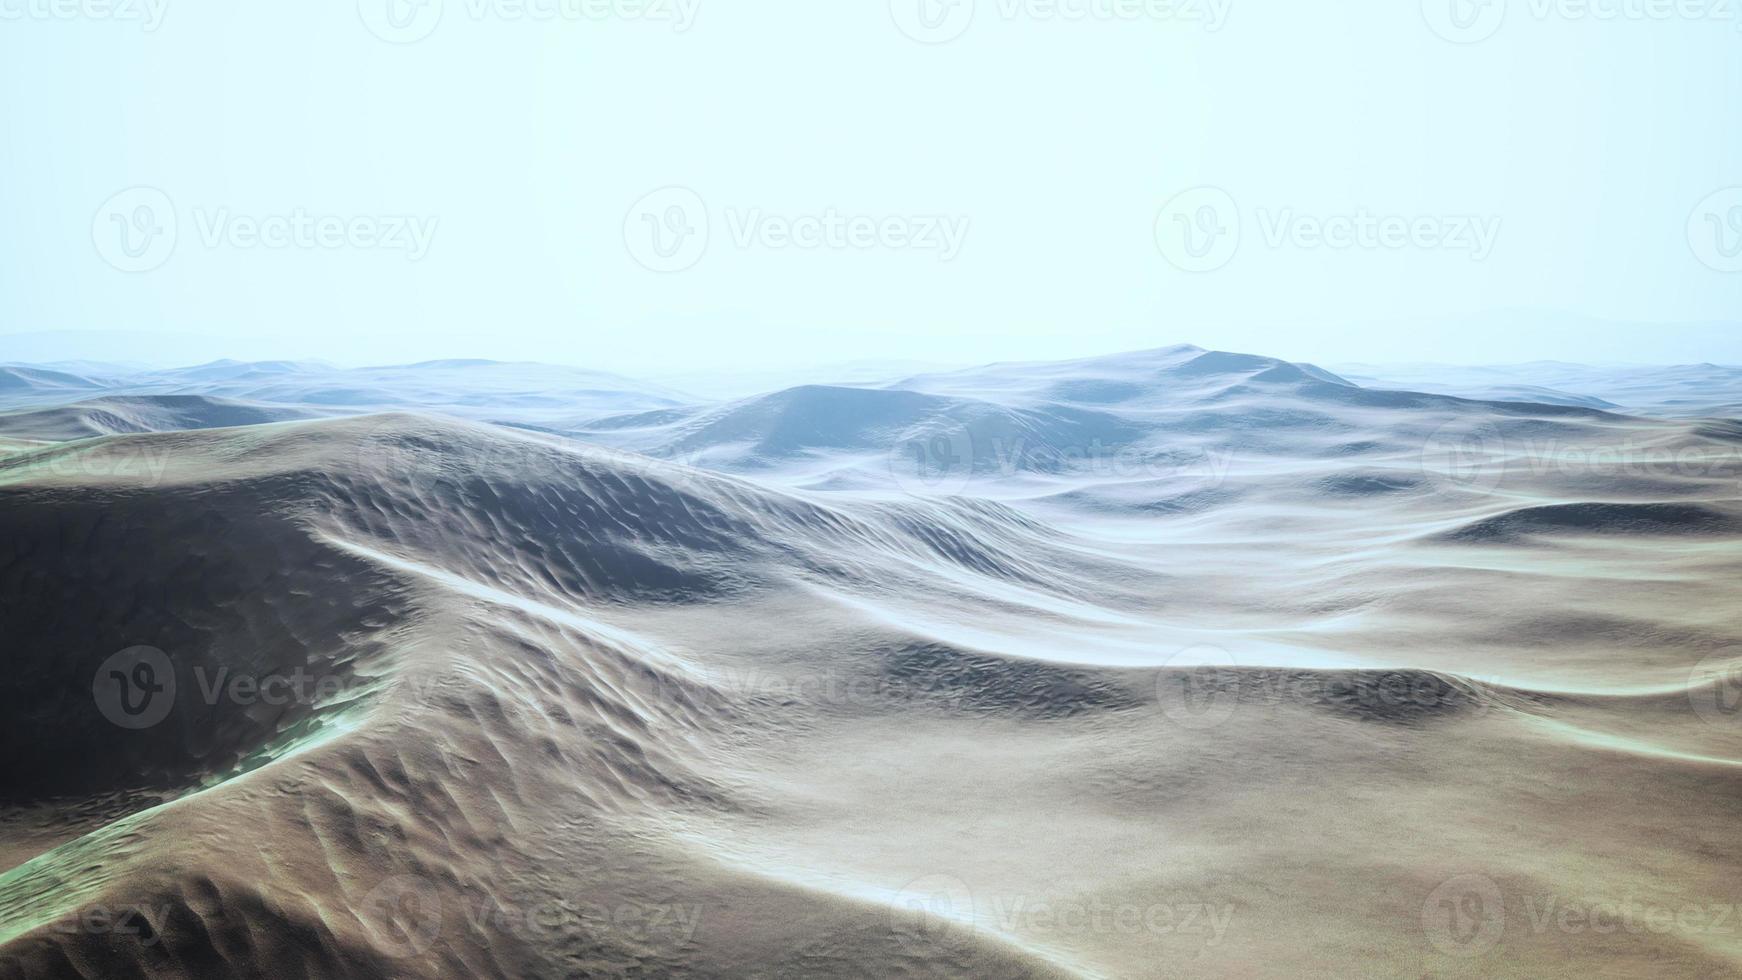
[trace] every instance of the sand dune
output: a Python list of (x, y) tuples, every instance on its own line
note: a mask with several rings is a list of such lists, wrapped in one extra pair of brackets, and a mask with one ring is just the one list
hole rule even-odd
[(102, 397), (51, 408), (23, 409), (0, 413), (0, 433), (13, 438), (46, 441), (69, 441), (106, 435), (244, 426), (315, 417), (320, 413), (297, 407), (264, 405), (195, 395), (159, 395)]
[(1544, 360), (1525, 364), (1451, 368), (1441, 365), (1350, 365), (1345, 369), (1351, 378), (1369, 386), (1449, 393), (1467, 397), (1497, 400), (1576, 404), (1668, 417), (1735, 416), (1741, 403), (1736, 396), (1742, 381), (1742, 368), (1715, 364), (1595, 366)]
[(102, 383), (77, 374), (47, 368), (18, 365), (0, 365), (0, 394), (11, 399), (25, 393), (46, 395), (50, 397), (65, 397), (70, 393), (99, 390)]
[[(204, 395), (15, 413), (0, 452), (0, 624), (12, 639), (12, 681), (0, 695), (0, 753), (13, 762), (0, 813), (0, 976), (1706, 977), (1742, 974), (1729, 839), (1742, 792), (1737, 697), (1742, 436), (1723, 420), (1641, 419), (1605, 410), (1366, 389), (1314, 366), (1183, 347), (1062, 364), (1000, 365), (866, 386), (807, 386), (715, 405), (673, 405), (560, 424), (541, 393), (457, 388), (444, 398), (520, 427), (401, 412), (285, 421)], [(226, 384), (307, 369), (221, 365), (200, 370)], [(403, 392), (470, 367), (404, 369)]]
[(353, 413), (399, 408), (467, 417), (501, 416), (515, 422), (568, 417), (582, 411), (592, 415), (676, 406), (694, 399), (664, 387), (608, 373), (562, 366), (482, 360), (446, 360), (407, 365), (343, 369), (317, 361), (246, 362), (222, 360), (192, 367), (161, 370), (109, 366), (103, 374), (89, 377), (31, 367), (0, 365), (0, 408), (58, 404), (67, 400), (69, 390), (127, 398), (177, 395), (301, 407), (320, 414)]

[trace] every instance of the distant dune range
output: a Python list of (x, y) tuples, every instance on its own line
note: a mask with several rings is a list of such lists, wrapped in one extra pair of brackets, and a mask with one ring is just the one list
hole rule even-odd
[(1370, 386), (1421, 390), (1497, 400), (1573, 404), (1670, 417), (1742, 416), (1742, 367), (1710, 364), (1663, 366), (1595, 366), (1548, 361), (1519, 364), (1482, 367), (1449, 367), (1441, 365), (1351, 365), (1340, 369), (1351, 379)]
[[(345, 372), (319, 365), (223, 363), (169, 373), (8, 367), (0, 384), (0, 615), (12, 668), (0, 693), (0, 977), (463, 976), (1705, 977), (1742, 974), (1742, 927), (1713, 924), (1739, 898), (1733, 839), (1742, 772), (1742, 425), (1724, 413), (1627, 415), (1612, 391), (1572, 390), (1548, 403), (1363, 386), (1310, 364), (1176, 347), (1073, 362), (995, 365), (873, 384), (804, 386), (718, 404), (573, 368), (457, 362)], [(1670, 910), (1670, 928), (1572, 929), (1566, 910)], [(1703, 404), (1742, 403), (1711, 388)]]

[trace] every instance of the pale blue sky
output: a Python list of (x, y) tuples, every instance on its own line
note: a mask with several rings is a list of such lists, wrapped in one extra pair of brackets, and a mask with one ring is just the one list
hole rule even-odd
[[(953, 362), (1060, 357), (1186, 342), (1313, 360), (1742, 360), (1742, 328), (1589, 327), (1580, 317), (1630, 324), (1742, 320), (1742, 192), (1718, 193), (1742, 184), (1742, 31), (1724, 2), (1703, 19), (1595, 18), (1539, 0), (1492, 0), (1453, 20), (1452, 0), (1174, 0), (955, 0), (567, 0), (368, 0), (256, 5), (205, 0), (0, 0), (5, 157), (0, 162), (0, 361), (8, 332), (129, 328), (207, 335), (213, 356), (308, 356), (355, 363), (466, 355), (565, 361), (638, 373), (898, 358)], [(1599, 9), (1645, 11), (1644, 0), (1596, 0)]]

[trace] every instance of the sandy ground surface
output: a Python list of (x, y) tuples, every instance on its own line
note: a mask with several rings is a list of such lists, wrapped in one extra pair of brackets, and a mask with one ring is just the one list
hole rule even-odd
[[(1178, 348), (1143, 356), (935, 375), (877, 389), (822, 388), (525, 430), (408, 413), (192, 429), (224, 403), (176, 404), (184, 429), (74, 438), (108, 415), (19, 415), (0, 449), (0, 613), (11, 667), (0, 720), (0, 976), (446, 976), (1713, 977), (1742, 975), (1742, 863), (1731, 846), (1742, 796), (1742, 471), (1737, 423), (1359, 389), (1317, 369)], [(165, 404), (136, 401), (127, 419), (149, 430)]]

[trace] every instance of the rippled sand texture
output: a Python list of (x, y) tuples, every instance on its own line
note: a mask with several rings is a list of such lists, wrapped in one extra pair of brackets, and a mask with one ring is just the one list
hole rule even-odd
[(1069, 364), (1000, 366), (873, 387), (808, 387), (732, 402), (554, 421), (545, 401), (504, 396), (496, 421), (531, 425), (512, 406), (538, 403), (543, 432), (410, 413), (341, 417), (309, 404), (138, 400), (0, 415), (0, 619), (10, 670), (0, 693), (0, 975), (17, 977), (446, 976), (1718, 977), (1742, 975), (1742, 861), (1733, 845), (1742, 804), (1742, 424), (1715, 418), (1646, 419), (1577, 404), (1490, 402), (1361, 387), (1307, 365), (1175, 348)]

